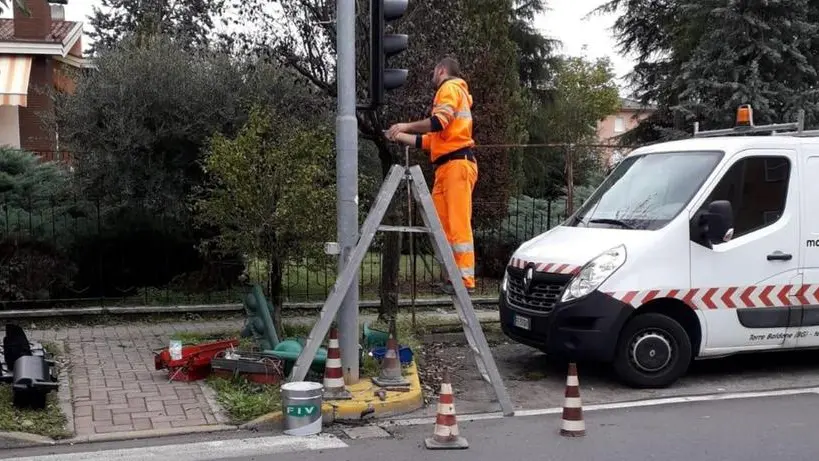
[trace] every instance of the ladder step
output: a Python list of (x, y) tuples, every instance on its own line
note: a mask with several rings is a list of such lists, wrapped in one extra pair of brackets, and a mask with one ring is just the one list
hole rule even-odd
[(430, 233), (430, 229), (423, 227), (397, 226), (380, 225), (378, 228), (379, 231), (389, 232), (414, 233)]

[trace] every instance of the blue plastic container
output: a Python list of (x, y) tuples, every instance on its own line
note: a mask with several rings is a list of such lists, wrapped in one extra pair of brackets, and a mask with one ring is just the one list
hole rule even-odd
[[(399, 360), (402, 365), (408, 365), (412, 362), (413, 358), (413, 353), (410, 347), (404, 346), (399, 346)], [(382, 361), (386, 353), (386, 347), (378, 347), (371, 350), (371, 354), (377, 361)]]

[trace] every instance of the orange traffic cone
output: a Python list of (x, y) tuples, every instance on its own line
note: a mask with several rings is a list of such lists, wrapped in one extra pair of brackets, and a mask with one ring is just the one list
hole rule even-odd
[(343, 371), (340, 353), (337, 328), (334, 327), (330, 329), (328, 349), (323, 382), (324, 390), (324, 398), (332, 400), (347, 400), (352, 398), (352, 395), (346, 390), (343, 375)]
[(398, 355), (398, 343), (391, 334), (387, 342), (387, 344), (384, 358), (382, 362), (381, 372), (379, 376), (372, 379), (375, 384), (384, 388), (405, 387), (409, 386), (409, 381), (403, 377), (400, 361)]
[(453, 393), (448, 371), (445, 371), (440, 389), (436, 420), (434, 430), (433, 437), (425, 439), (425, 445), (427, 449), (465, 449), (469, 447), (468, 442), (464, 437), (460, 436), (456, 418)]
[(579, 380), (577, 374), (577, 368), (575, 363), (570, 363), (567, 377), (562, 417), (562, 426), (559, 434), (566, 437), (581, 437), (586, 435), (585, 426), (582, 411), (582, 405), (579, 388)]

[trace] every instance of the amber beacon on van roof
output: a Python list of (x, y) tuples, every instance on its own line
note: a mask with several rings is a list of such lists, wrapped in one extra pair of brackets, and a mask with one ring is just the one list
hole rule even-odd
[(756, 126), (753, 121), (753, 110), (751, 104), (745, 104), (738, 107), (736, 115), (736, 122), (734, 127), (725, 129), (700, 131), (699, 128), (699, 122), (694, 122), (694, 137), (699, 138), (764, 133), (771, 133), (771, 135), (790, 136), (819, 136), (819, 130), (804, 130), (805, 111), (800, 108), (796, 122), (764, 125)]

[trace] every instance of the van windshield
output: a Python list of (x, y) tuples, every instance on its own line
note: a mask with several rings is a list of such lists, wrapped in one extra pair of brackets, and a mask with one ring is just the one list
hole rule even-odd
[(675, 152), (655, 153), (625, 158), (606, 179), (587, 201), (565, 225), (576, 227), (613, 227), (625, 229), (655, 230), (663, 227), (678, 215), (699, 189), (722, 157), (722, 152), (711, 151), (707, 152)]

